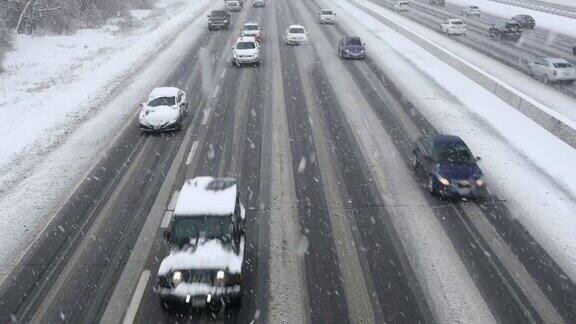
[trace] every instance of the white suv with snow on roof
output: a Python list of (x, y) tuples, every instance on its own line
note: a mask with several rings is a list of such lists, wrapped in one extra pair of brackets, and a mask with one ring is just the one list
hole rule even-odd
[(235, 180), (226, 178), (198, 177), (186, 180), (179, 194), (171, 222), (164, 235), (170, 246), (170, 253), (162, 261), (158, 270), (155, 290), (159, 295), (162, 308), (168, 311), (174, 304), (195, 307), (240, 305), (241, 299), (242, 270), (245, 240), (244, 219), (245, 211), (240, 203)]

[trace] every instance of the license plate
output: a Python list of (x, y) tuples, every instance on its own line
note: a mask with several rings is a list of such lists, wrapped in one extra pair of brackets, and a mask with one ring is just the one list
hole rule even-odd
[(204, 307), (206, 303), (206, 299), (204, 298), (193, 298), (191, 303), (193, 307)]

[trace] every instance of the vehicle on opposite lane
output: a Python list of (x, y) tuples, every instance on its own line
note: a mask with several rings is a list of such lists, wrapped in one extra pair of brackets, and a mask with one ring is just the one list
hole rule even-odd
[(321, 24), (335, 24), (335, 18), (336, 14), (331, 10), (326, 9), (322, 9), (317, 15), (317, 22)]
[(463, 198), (480, 199), (487, 196), (487, 192), (485, 180), (482, 172), (477, 163), (481, 158), (474, 157), (470, 150), (460, 137), (448, 135), (437, 135), (433, 137), (421, 137), (414, 146), (412, 158), (413, 167), (419, 172), (427, 177), (428, 182), (427, 187), (431, 194), (449, 198)]
[(181, 129), (183, 119), (188, 113), (188, 104), (185, 92), (175, 87), (160, 87), (152, 90), (149, 96), (145, 102), (141, 104), (141, 110), (139, 116), (140, 129), (145, 132), (157, 132), (179, 130)]
[(402, 0), (397, 0), (394, 4), (394, 10), (397, 11), (409, 11), (409, 5), (408, 1)]
[(245, 212), (240, 202), (236, 181), (228, 178), (196, 177), (185, 182), (178, 196), (171, 223), (164, 235), (169, 244), (169, 254), (162, 261), (158, 269), (155, 291), (159, 296), (161, 305), (164, 310), (169, 310), (174, 306), (202, 307), (215, 306), (223, 307), (237, 306), (241, 303), (242, 285), (242, 267), (244, 259), (245, 232), (244, 225)]
[(535, 27), (535, 20), (532, 16), (523, 14), (524, 15), (517, 15), (512, 17), (511, 20), (517, 22), (520, 26), (522, 28), (534, 29)]
[(305, 43), (308, 41), (307, 33), (304, 27), (300, 25), (290, 25), (286, 32), (286, 41), (288, 45), (296, 45), (300, 44)]
[(207, 14), (208, 20), (208, 30), (223, 29), (229, 29), (231, 17), (229, 12), (225, 10), (213, 10), (208, 16)]
[(480, 17), (481, 15), (481, 11), (479, 7), (475, 5), (468, 5), (460, 9), (461, 15), (469, 16), (473, 16)]
[(529, 63), (529, 68), (530, 74), (546, 83), (557, 82), (561, 81), (571, 83), (569, 84), (576, 82), (576, 68), (566, 60), (561, 58), (540, 58)]
[(508, 21), (498, 24), (492, 24), (489, 28), (488, 32), (490, 37), (499, 39), (503, 40), (518, 41), (521, 39), (522, 33), (521, 29), (520, 24), (514, 21)]
[(252, 37), (243, 36), (238, 38), (235, 44), (232, 48), (232, 61), (236, 66), (240, 67), (246, 64), (260, 65), (260, 45), (256, 38)]
[(337, 52), (339, 56), (343, 58), (358, 59), (363, 59), (366, 57), (365, 46), (359, 37), (351, 36), (353, 37), (343, 37), (339, 42), (337, 48)]
[(460, 35), (464, 36), (466, 33), (466, 26), (462, 20), (460, 19), (444, 19), (446, 20), (442, 21), (440, 26), (441, 28), (441, 32), (450, 35)]

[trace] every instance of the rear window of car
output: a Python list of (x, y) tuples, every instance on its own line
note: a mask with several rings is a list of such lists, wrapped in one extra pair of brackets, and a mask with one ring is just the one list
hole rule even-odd
[(254, 30), (258, 30), (258, 26), (256, 25), (245, 25), (244, 28), (244, 30), (248, 30), (250, 31)]
[(361, 39), (353, 38), (352, 39), (348, 39), (346, 42), (347, 45), (362, 45), (361, 41), (359, 40)]
[(324, 10), (320, 12), (322, 13), (320, 14), (325, 15), (332, 15), (333, 13), (332, 11)]
[(461, 21), (452, 21), (451, 24), (456, 25), (463, 25), (463, 22)]
[(556, 63), (553, 63), (554, 67), (557, 68), (568, 68), (572, 67), (572, 65), (568, 63), (560, 62)]
[(475, 10), (479, 9), (479, 7), (477, 6), (471, 6), (468, 8)]
[(301, 34), (305, 33), (304, 29), (302, 28), (290, 28), (290, 33), (297, 34)]
[(227, 12), (225, 11), (214, 11), (210, 14), (212, 15), (210, 16), (223, 17), (227, 16)]

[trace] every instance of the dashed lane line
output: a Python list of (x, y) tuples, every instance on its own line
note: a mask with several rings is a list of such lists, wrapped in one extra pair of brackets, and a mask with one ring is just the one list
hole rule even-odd
[[(186, 166), (189, 166), (192, 162), (194, 156), (198, 146), (198, 142), (199, 141), (195, 140), (192, 145), (190, 151), (186, 160)], [(208, 113), (206, 112), (205, 111), (204, 118), (202, 124), (205, 125), (205, 120), (207, 120)]]
[(123, 324), (133, 324), (134, 320), (146, 287), (150, 277), (150, 270), (144, 270), (141, 275), (134, 293), (123, 321)]

